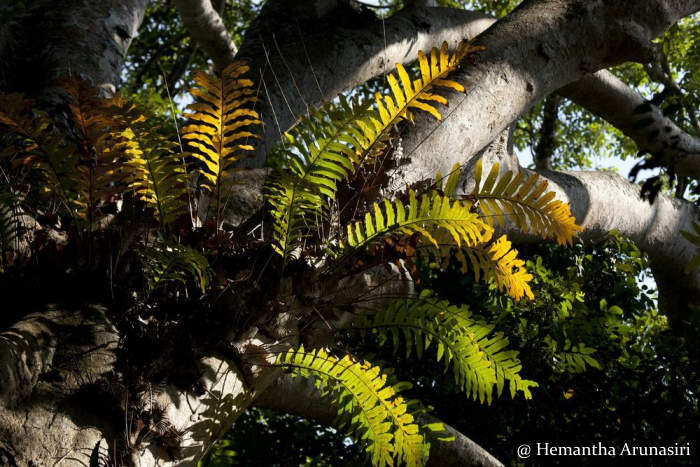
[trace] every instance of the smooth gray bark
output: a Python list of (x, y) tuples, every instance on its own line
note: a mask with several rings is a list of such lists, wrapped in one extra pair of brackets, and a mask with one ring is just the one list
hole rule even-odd
[(562, 88), (559, 93), (606, 120), (636, 142), (638, 147), (658, 157), (671, 167), (676, 174), (700, 179), (700, 138), (688, 134), (662, 113), (660, 109), (629, 88), (626, 84), (607, 71), (600, 71), (594, 74), (585, 76), (578, 81)]
[(230, 37), (221, 17), (212, 4), (211, 0), (172, 0), (176, 7), (190, 35), (202, 48), (207, 55), (212, 58), (216, 67), (222, 69), (233, 61), (237, 52), (237, 48)]
[(86, 0), (68, 0), (60, 2), (53, 0), (43, 0), (32, 3), (25, 15), (9, 25), (1, 34), (0, 47), (0, 92), (21, 92), (33, 96), (45, 97), (51, 83), (57, 78), (64, 75), (79, 75), (90, 80), (106, 94), (112, 94), (120, 82), (125, 55), (141, 23), (148, 0), (108, 0), (97, 2)]

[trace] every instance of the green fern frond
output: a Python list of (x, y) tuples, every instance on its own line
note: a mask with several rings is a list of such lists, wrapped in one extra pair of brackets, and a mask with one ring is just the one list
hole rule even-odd
[(499, 164), (495, 162), (482, 185), (482, 164), (480, 159), (475, 168), (474, 175), (476, 184), (473, 192), (466, 198), (479, 201), (478, 207), (489, 225), (493, 225), (494, 217), (502, 228), (506, 217), (510, 219), (525, 233), (531, 232), (544, 238), (555, 238), (560, 245), (572, 244), (574, 237), (584, 229), (575, 223), (575, 219), (571, 214), (568, 204), (556, 199), (554, 191), (546, 192), (548, 181), (538, 182), (540, 176), (536, 174), (526, 178), (522, 171), (514, 177), (511, 171), (506, 172), (502, 177), (498, 177)]
[(220, 218), (222, 197), (225, 193), (227, 180), (235, 169), (236, 162), (249, 155), (254, 148), (248, 141), (259, 136), (252, 128), (262, 123), (258, 114), (253, 107), (258, 100), (253, 81), (242, 76), (249, 71), (249, 66), (244, 62), (237, 61), (231, 64), (216, 76), (199, 71), (194, 73), (194, 79), (198, 86), (190, 91), (196, 102), (187, 107), (191, 111), (184, 116), (193, 122), (184, 127), (182, 137), (192, 149), (192, 156), (199, 161), (198, 169), (202, 180), (202, 187), (214, 193), (216, 202), (216, 220)]
[(323, 216), (325, 204), (324, 196), (333, 199), (337, 190), (337, 183), (348, 178), (359, 161), (356, 151), (354, 122), (366, 113), (366, 109), (355, 101), (348, 102), (342, 95), (338, 104), (327, 104), (307, 117), (303, 118), (295, 128), (286, 134), (287, 144), (284, 151), (286, 163), (285, 172), (275, 174), (267, 190), (268, 200), (272, 208), (271, 213), (275, 219), (274, 248), (281, 255), (286, 258), (291, 250), (302, 241), (310, 227), (318, 218)]
[(472, 212), (470, 205), (457, 201), (453, 201), (447, 196), (440, 195), (436, 192), (422, 195), (419, 201), (412, 189), (409, 193), (409, 202), (406, 208), (400, 200), (395, 200), (393, 204), (387, 199), (383, 199), (383, 210), (376, 202), (373, 206), (373, 212), (366, 213), (364, 222), (360, 221), (346, 226), (347, 234), (346, 244), (341, 244), (341, 250), (356, 249), (364, 247), (393, 234), (413, 235), (418, 234), (432, 243), (437, 248), (441, 247), (433, 235), (443, 231), (451, 238), (455, 245), (475, 246), (489, 238), (493, 229), (483, 222), (476, 213)]
[(696, 251), (693, 257), (684, 269), (685, 274), (689, 274), (695, 270), (696, 268), (700, 267), (700, 223), (693, 222), (693, 228), (695, 232), (694, 234), (690, 232), (684, 231), (680, 232), (690, 243), (697, 247)]
[(339, 419), (348, 423), (355, 439), (367, 443), (367, 450), (374, 466), (391, 466), (395, 463), (410, 466), (423, 466), (427, 457), (428, 447), (403, 398), (397, 394), (401, 386), (387, 386), (387, 375), (381, 373), (380, 368), (372, 365), (368, 362), (359, 362), (347, 355), (339, 359), (322, 349), (307, 351), (302, 346), (279, 355), (276, 363), (289, 369), (294, 377), (313, 378), (314, 383), (323, 395), (330, 397), (339, 414)]
[(152, 209), (154, 215), (163, 228), (184, 215), (187, 204), (186, 174), (175, 143), (162, 136), (143, 130), (136, 134), (129, 128), (120, 133), (119, 147), (127, 157), (126, 164), (126, 181), (128, 185), (143, 202)]
[(204, 294), (208, 286), (211, 274), (208, 262), (205, 256), (193, 249), (183, 245), (164, 243), (143, 248), (140, 252), (140, 258), (144, 267), (143, 272), (146, 279), (148, 295), (168, 284), (185, 284), (190, 277)]
[(473, 317), (466, 305), (458, 306), (439, 300), (429, 291), (424, 291), (417, 297), (398, 300), (373, 314), (362, 316), (353, 326), (357, 328), (374, 330), (379, 336), (378, 344), (383, 345), (392, 342), (395, 352), (401, 345), (402, 335), (408, 358), (414, 348), (418, 358), (422, 358), (424, 351), (429, 349), (434, 341), (438, 361), (443, 360), (446, 370), (452, 367), (456, 384), (470, 397), (491, 404), (494, 391), (501, 396), (506, 380), (509, 384), (511, 398), (521, 391), (526, 399), (532, 398), (530, 388), (538, 386), (535, 382), (523, 379), (520, 375), (521, 365), (514, 350), (505, 350), (510, 341), (501, 333), (493, 333), (494, 325)]

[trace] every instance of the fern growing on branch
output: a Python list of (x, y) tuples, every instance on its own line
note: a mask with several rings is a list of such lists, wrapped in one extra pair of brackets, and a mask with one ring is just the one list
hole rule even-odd
[(415, 349), (418, 358), (422, 358), (424, 352), (434, 346), (437, 360), (443, 360), (446, 371), (451, 365), (456, 383), (469, 397), (491, 404), (494, 392), (498, 397), (502, 394), (506, 381), (512, 398), (520, 391), (526, 399), (532, 398), (530, 388), (538, 386), (535, 382), (523, 379), (520, 375), (521, 365), (514, 350), (506, 350), (509, 340), (501, 333), (493, 333), (494, 325), (474, 317), (466, 306), (456, 306), (434, 297), (431, 291), (423, 291), (419, 296), (398, 300), (370, 315), (362, 316), (353, 326), (358, 329), (371, 330), (379, 335), (378, 344), (383, 345), (391, 342), (396, 352), (399, 348), (403, 339), (407, 359)]
[(449, 54), (447, 43), (443, 43), (440, 50), (433, 48), (429, 60), (421, 50), (418, 57), (422, 77), (412, 80), (402, 64), (396, 64), (398, 79), (392, 73), (386, 77), (391, 91), (388, 95), (375, 94), (376, 108), (368, 110), (356, 104), (350, 106), (343, 97), (338, 106), (329, 105), (309, 118), (302, 119), (300, 125), (286, 136), (293, 150), (286, 151), (287, 167), (292, 172), (290, 176), (277, 175), (271, 185), (268, 196), (276, 222), (274, 239), (276, 252), (285, 257), (301, 242), (317, 218), (324, 218), (325, 198), (334, 199), (338, 182), (347, 180), (356, 167), (366, 161), (371, 160), (384, 151), (392, 128), (402, 120), (414, 121), (414, 111), (420, 110), (439, 120), (443, 117), (435, 105), (447, 105), (447, 99), (436, 92), (439, 87), (465, 93), (465, 88), (455, 81), (446, 78), (467, 54), (480, 49), (463, 41), (453, 55)]
[(455, 245), (473, 246), (484, 242), (491, 234), (492, 228), (483, 222), (476, 213), (472, 212), (470, 205), (442, 196), (435, 192), (421, 196), (420, 201), (416, 196), (412, 189), (409, 193), (409, 202), (407, 208), (399, 199), (393, 202), (383, 199), (383, 210), (375, 202), (372, 213), (366, 213), (364, 222), (360, 221), (346, 226), (347, 234), (346, 244), (341, 244), (341, 250), (354, 249), (365, 247), (389, 235), (398, 233), (407, 235), (418, 234), (432, 243), (436, 247), (440, 247), (432, 233), (442, 230), (449, 234)]
[(575, 221), (568, 204), (556, 199), (553, 191), (546, 192), (548, 181), (538, 182), (539, 178), (537, 174), (527, 177), (520, 171), (515, 177), (511, 171), (506, 172), (502, 177), (498, 177), (499, 164), (495, 163), (482, 184), (482, 163), (479, 159), (474, 170), (475, 188), (466, 198), (479, 201), (478, 207), (488, 224), (492, 226), (494, 217), (502, 228), (506, 218), (511, 220), (525, 233), (531, 232), (544, 238), (555, 238), (560, 245), (572, 244), (574, 238), (582, 229)]
[(189, 113), (184, 116), (192, 122), (183, 128), (183, 138), (191, 148), (191, 154), (199, 163), (197, 168), (202, 180), (202, 187), (212, 192), (215, 200), (215, 220), (219, 225), (223, 199), (226, 194), (227, 180), (235, 169), (235, 164), (241, 159), (248, 156), (254, 148), (249, 141), (259, 136), (252, 128), (262, 123), (257, 111), (253, 108), (258, 99), (253, 81), (242, 76), (250, 70), (246, 63), (238, 61), (229, 65), (216, 76), (199, 71), (194, 73), (194, 79), (198, 86), (190, 91), (196, 101), (188, 106)]
[[(422, 466), (426, 462), (429, 447), (406, 402), (398, 393), (406, 385), (400, 383), (394, 386), (387, 385), (387, 375), (380, 372), (380, 368), (366, 361), (358, 362), (348, 355), (338, 358), (321, 349), (308, 351), (301, 346), (297, 349), (292, 349), (278, 356), (277, 364), (290, 370), (293, 376), (311, 379), (322, 395), (329, 397), (339, 413), (339, 421), (341, 425), (347, 425), (356, 440), (366, 443), (366, 449), (374, 466), (393, 466), (395, 461), (397, 465)], [(434, 425), (423, 428), (439, 432), (443, 427)]]

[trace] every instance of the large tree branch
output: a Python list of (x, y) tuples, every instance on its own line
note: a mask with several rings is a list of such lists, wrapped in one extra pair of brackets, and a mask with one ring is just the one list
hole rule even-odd
[(558, 90), (561, 94), (606, 120), (636, 142), (639, 148), (647, 151), (662, 160), (679, 175), (700, 179), (700, 138), (692, 136), (681, 129), (656, 106), (650, 103), (619, 79), (607, 71), (600, 71), (594, 74), (585, 76), (578, 81)]
[(192, 37), (212, 59), (217, 69), (222, 69), (233, 61), (237, 53), (237, 49), (230, 36), (219, 13), (212, 4), (212, 0), (172, 0), (185, 26)]
[(52, 0), (41, 0), (33, 3), (27, 13), (5, 31), (0, 39), (0, 92), (21, 92), (35, 96), (46, 97), (49, 84), (61, 75), (79, 75), (89, 79), (106, 94), (114, 92), (120, 81), (123, 63), (127, 50), (141, 23), (148, 0), (107, 0), (100, 2), (90, 2), (83, 0), (68, 0), (58, 3)]
[[(333, 426), (337, 411), (326, 398), (320, 398), (313, 384), (306, 384), (304, 380), (297, 378), (295, 379), (285, 375), (280, 377), (264, 392), (253, 402), (255, 406), (289, 413), (313, 420), (324, 425)], [(428, 466), (453, 467), (500, 466), (504, 465), (483, 448), (460, 432), (444, 423), (446, 433), (456, 438), (453, 442), (434, 441), (431, 445), (428, 462)], [(417, 419), (420, 424), (434, 423), (440, 421), (431, 415), (423, 414)]]

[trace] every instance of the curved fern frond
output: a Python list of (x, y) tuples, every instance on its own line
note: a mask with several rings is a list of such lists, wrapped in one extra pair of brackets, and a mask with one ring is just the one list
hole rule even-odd
[(146, 278), (148, 295), (170, 283), (185, 284), (190, 277), (203, 293), (207, 290), (211, 274), (208, 262), (205, 256), (193, 249), (183, 245), (177, 244), (163, 243), (143, 248), (139, 253), (140, 259), (144, 267), (143, 272)]
[(546, 192), (548, 181), (538, 182), (539, 178), (537, 174), (527, 177), (521, 172), (514, 176), (511, 171), (506, 172), (502, 177), (498, 177), (499, 164), (495, 162), (482, 185), (482, 165), (481, 160), (476, 165), (474, 173), (475, 181), (475, 188), (467, 198), (473, 200), (478, 200), (478, 207), (489, 225), (493, 225), (494, 217), (502, 228), (506, 217), (510, 219), (525, 233), (531, 232), (544, 238), (555, 238), (560, 245), (572, 244), (574, 238), (582, 229), (571, 214), (568, 204), (556, 199), (553, 191)]
[(216, 201), (216, 219), (220, 217), (221, 203), (226, 187), (226, 181), (232, 173), (236, 162), (249, 155), (254, 148), (248, 141), (259, 136), (251, 128), (262, 124), (258, 113), (252, 108), (258, 99), (253, 81), (242, 76), (249, 71), (249, 66), (244, 62), (237, 61), (231, 64), (216, 76), (199, 71), (195, 72), (194, 79), (198, 86), (190, 91), (196, 102), (188, 106), (189, 113), (184, 116), (193, 122), (184, 127), (182, 136), (191, 148), (192, 156), (199, 161), (198, 170), (201, 175), (202, 187), (215, 193)]
[(700, 267), (700, 223), (693, 222), (693, 228), (695, 232), (694, 234), (690, 232), (684, 231), (680, 232), (690, 243), (697, 247), (696, 251), (693, 257), (689, 262), (684, 269), (685, 274), (689, 274), (695, 270), (696, 268)]
[(143, 202), (152, 209), (154, 215), (163, 228), (182, 216), (187, 205), (186, 200), (186, 174), (175, 144), (166, 138), (159, 135), (140, 131), (137, 136), (132, 129), (128, 129), (120, 133), (121, 140), (119, 146), (127, 157), (126, 166), (126, 181), (128, 185)]
[(341, 244), (341, 250), (363, 248), (391, 234), (401, 234), (408, 235), (419, 234), (439, 249), (439, 244), (433, 235), (443, 231), (458, 246), (475, 246), (489, 238), (493, 229), (483, 222), (476, 213), (472, 212), (471, 206), (460, 201), (453, 201), (447, 196), (440, 195), (436, 192), (422, 195), (419, 201), (412, 189), (409, 193), (409, 202), (406, 208), (400, 200), (395, 200), (393, 204), (387, 199), (383, 199), (383, 209), (375, 202), (372, 213), (366, 213), (364, 222), (360, 221), (346, 226), (347, 234), (346, 245)]
[(502, 333), (493, 333), (494, 325), (474, 317), (465, 305), (458, 306), (436, 299), (430, 291), (423, 291), (420, 296), (399, 300), (370, 315), (364, 315), (354, 324), (355, 328), (374, 331), (378, 334), (380, 346), (391, 342), (396, 352), (404, 340), (407, 359), (415, 348), (418, 358), (435, 343), (437, 361), (443, 360), (446, 371), (452, 365), (455, 382), (469, 397), (491, 404), (495, 387), (497, 397), (502, 393), (507, 380), (512, 398), (521, 391), (526, 399), (532, 398), (530, 388), (538, 386), (535, 382), (523, 379), (520, 375), (521, 367), (516, 350), (505, 350), (510, 342)]
[(423, 466), (427, 457), (428, 447), (403, 398), (397, 394), (401, 387), (387, 385), (387, 375), (381, 373), (380, 368), (372, 365), (368, 362), (359, 362), (346, 355), (340, 359), (327, 353), (324, 349), (306, 351), (302, 346), (297, 349), (292, 349), (278, 356), (277, 364), (289, 369), (294, 377), (313, 378), (314, 383), (323, 395), (330, 397), (339, 414), (339, 420), (348, 424), (356, 440), (367, 443), (367, 450), (374, 466), (393, 466), (394, 462), (411, 466)]

